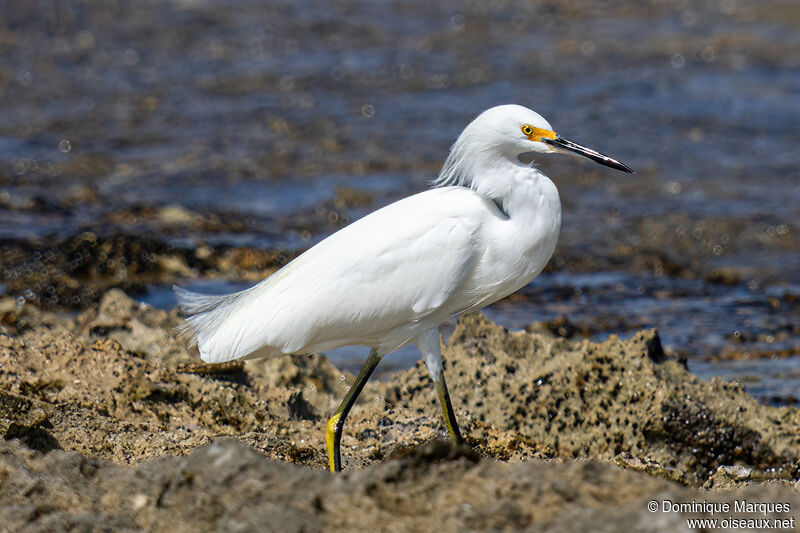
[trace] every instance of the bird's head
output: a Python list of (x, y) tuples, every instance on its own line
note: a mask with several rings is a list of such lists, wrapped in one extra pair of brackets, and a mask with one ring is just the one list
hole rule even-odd
[(487, 143), (492, 143), (508, 156), (526, 162), (532, 161), (534, 153), (561, 153), (585, 157), (603, 165), (628, 173), (635, 173), (632, 169), (620, 162), (595, 150), (580, 145), (564, 138), (555, 132), (550, 124), (538, 113), (519, 105), (501, 105), (487, 110), (477, 117), (468, 127), (479, 130)]
[(536, 153), (561, 153), (585, 157), (603, 165), (625, 172), (634, 173), (628, 166), (606, 155), (566, 139), (555, 133), (551, 125), (537, 113), (520, 105), (501, 105), (486, 110), (473, 120), (463, 131), (451, 149), (450, 154), (439, 176), (433, 185), (473, 185), (473, 177), (476, 172), (481, 172), (480, 163), (493, 164), (500, 158), (516, 164), (530, 165)]

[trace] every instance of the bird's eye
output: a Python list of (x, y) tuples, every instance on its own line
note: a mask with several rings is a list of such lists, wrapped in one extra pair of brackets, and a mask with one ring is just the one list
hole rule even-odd
[(533, 129), (531, 125), (526, 124), (521, 127), (521, 129), (524, 135), (529, 136), (533, 133)]

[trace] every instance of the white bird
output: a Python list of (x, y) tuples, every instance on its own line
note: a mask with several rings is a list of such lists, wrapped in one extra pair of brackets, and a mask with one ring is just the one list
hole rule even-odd
[(532, 164), (533, 154), (557, 152), (582, 155), (609, 167), (632, 173), (629, 167), (609, 157), (560, 137), (543, 117), (520, 105), (503, 105), (486, 110), (465, 128), (453, 145), (433, 188), (381, 208), (331, 235), (252, 288), (222, 296), (197, 294), (175, 287), (180, 308), (189, 317), (183, 328), (197, 344), (203, 360), (210, 363), (291, 354), (315, 353), (346, 345), (366, 345), (372, 349), (362, 370), (327, 426), (326, 441), (330, 469), (341, 470), (340, 441), (346, 416), (381, 357), (413, 341), (423, 357), (436, 388), (450, 437), (457, 443), (463, 442), (452, 408), (442, 370), (439, 326), (458, 314), (482, 308), (519, 290), (542, 271), (555, 249), (561, 226), (561, 205), (555, 184)]

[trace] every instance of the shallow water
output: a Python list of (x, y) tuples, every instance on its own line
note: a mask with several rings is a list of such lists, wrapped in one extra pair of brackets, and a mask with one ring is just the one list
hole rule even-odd
[[(345, 222), (422, 188), (436, 173), (454, 137), (480, 109), (514, 101), (539, 110), (561, 134), (611, 154), (639, 171), (632, 177), (582, 161), (553, 156), (536, 163), (558, 184), (564, 207), (563, 235), (551, 269), (516, 298), (488, 308), (487, 315), (510, 328), (564, 316), (595, 338), (657, 326), (667, 347), (699, 359), (737, 351), (762, 354), (800, 352), (800, 242), (797, 223), (800, 218), (800, 14), (787, 2), (668, 2), (641, 6), (624, 2), (477, 2), (448, 6), (415, 1), (378, 3), (259, 1), (226, 2), (153, 0), (135, 3), (93, 2), (78, 4), (5, 1), (0, 84), (0, 240), (51, 243), (89, 230), (99, 235), (151, 233), (171, 246), (191, 249), (201, 244), (296, 250), (310, 246)], [(135, 210), (172, 205), (245, 223), (245, 227), (187, 228), (179, 225), (143, 226)], [(368, 191), (372, 199), (365, 205), (329, 208), (339, 186)], [(753, 363), (765, 380), (773, 362), (768, 356)], [(417, 357), (411, 348), (395, 357), (401, 367)], [(792, 383), (772, 395), (789, 397)], [(339, 224), (324, 223), (329, 210)], [(158, 290), (143, 298), (158, 300)]]
[(800, 366), (795, 358), (777, 358), (775, 359), (762, 359), (719, 361), (693, 361), (689, 363), (689, 370), (703, 379), (709, 380), (715, 377), (719, 377), (727, 381), (735, 380), (744, 386), (746, 391), (763, 402), (775, 405), (797, 405), (800, 401), (798, 397), (798, 382), (800, 378)]

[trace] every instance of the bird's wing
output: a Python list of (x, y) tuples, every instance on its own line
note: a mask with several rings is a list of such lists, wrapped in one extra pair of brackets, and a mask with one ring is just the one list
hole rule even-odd
[(410, 197), (375, 212), (332, 235), (269, 278), (234, 299), (226, 312), (213, 321), (214, 331), (199, 332), (197, 336), (204, 358), (211, 361), (222, 361), (243, 357), (253, 353), (289, 353), (342, 344), (375, 344), (393, 332), (452, 309), (469, 307), (471, 295), (461, 294), (460, 289), (483, 253), (480, 231), (484, 202), (465, 189), (436, 189)]

